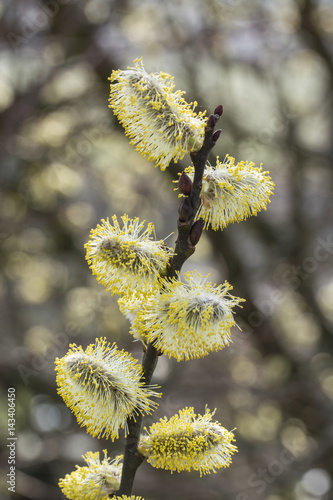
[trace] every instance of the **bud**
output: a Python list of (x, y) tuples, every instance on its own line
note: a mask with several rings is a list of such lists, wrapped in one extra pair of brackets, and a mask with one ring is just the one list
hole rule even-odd
[(218, 105), (215, 109), (214, 111), (214, 115), (219, 115), (217, 116), (221, 117), (223, 113), (223, 107), (222, 105)]
[(212, 138), (213, 142), (215, 142), (216, 143), (220, 136), (222, 131), (221, 129), (217, 129), (219, 130), (215, 131)]
[(178, 210), (179, 216), (179, 221), (182, 222), (188, 222), (190, 219), (193, 213), (193, 208), (191, 203), (190, 198), (184, 198), (181, 202)]
[(208, 118), (206, 126), (208, 129), (213, 129), (217, 123), (218, 117), (212, 114)]
[(205, 223), (203, 219), (198, 219), (198, 220), (194, 222), (190, 231), (189, 237), (191, 245), (194, 246), (199, 242), (204, 227), (204, 223)]
[(188, 175), (184, 172), (183, 171), (178, 180), (178, 188), (181, 193), (186, 196), (188, 196), (191, 194), (192, 186), (192, 182)]

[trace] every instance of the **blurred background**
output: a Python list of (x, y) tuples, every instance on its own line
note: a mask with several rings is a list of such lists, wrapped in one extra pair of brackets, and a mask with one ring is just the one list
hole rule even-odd
[[(56, 392), (54, 358), (63, 356), (72, 342), (86, 346), (103, 335), (141, 360), (142, 348), (128, 335), (129, 323), (119, 312), (116, 299), (96, 282), (87, 265), (83, 245), (101, 218), (125, 214), (155, 223), (157, 239), (165, 238), (176, 229), (178, 199), (172, 182), (190, 162), (189, 156), (163, 173), (136, 153), (108, 108), (109, 76), (113, 69), (125, 68), (142, 55), (148, 73), (162, 70), (175, 76), (176, 89), (186, 90), (188, 101), (198, 100), (198, 110), (212, 111), (222, 102), (225, 111), (219, 125), (224, 129), (210, 160), (228, 153), (238, 160), (249, 160), (269, 171), (277, 187), (266, 212), (219, 232), (207, 231), (185, 268), (211, 274), (211, 280), (219, 283), (227, 279), (234, 287), (234, 294), (247, 299), (239, 313), (231, 347), (202, 359), (181, 363), (161, 356), (155, 378), (164, 393), (158, 410), (145, 421), (147, 425), (186, 406), (194, 406), (196, 412), (217, 408), (215, 416), (228, 430), (234, 429), (239, 450), (230, 468), (201, 478), (195, 473), (172, 474), (143, 464), (138, 471), (133, 492), (147, 500), (192, 499), (254, 500), (322, 500), (332, 498), (333, 452), (333, 256), (332, 209), (333, 8), (331, 0), (224, 0), (113, 0), (1, 0), (0, 4), (1, 26), (0, 81), (0, 140), (1, 148), (0, 183), (1, 416), (1, 499), (57, 500), (64, 498), (56, 482), (82, 464), (82, 454), (107, 448), (111, 456), (122, 451), (125, 438), (113, 443), (91, 438), (79, 426)], [(8, 497), (7, 388), (16, 389), (16, 494)], [(166, 242), (173, 246), (174, 234)]]

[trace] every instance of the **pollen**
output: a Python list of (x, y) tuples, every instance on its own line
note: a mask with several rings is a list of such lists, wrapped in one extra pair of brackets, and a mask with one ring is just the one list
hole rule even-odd
[(174, 78), (165, 72), (147, 74), (141, 59), (136, 59), (134, 67), (129, 67), (125, 70), (119, 70), (113, 71), (110, 78), (111, 84), (110, 102), (109, 106), (120, 121), (135, 148), (141, 155), (154, 162), (164, 171), (172, 159), (176, 162), (183, 157), (185, 153), (200, 149), (203, 142), (205, 122), (204, 113), (200, 112), (196, 114), (193, 109), (197, 103), (187, 103), (183, 96), (185, 92), (181, 91), (173, 92), (174, 86)]

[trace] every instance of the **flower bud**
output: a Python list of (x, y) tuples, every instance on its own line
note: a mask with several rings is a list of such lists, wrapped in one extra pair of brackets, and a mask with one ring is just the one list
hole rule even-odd
[(191, 194), (192, 186), (192, 182), (189, 176), (184, 172), (183, 171), (178, 180), (178, 188), (181, 193), (186, 196), (188, 196)]
[(194, 246), (199, 242), (204, 226), (205, 221), (202, 219), (198, 219), (198, 220), (194, 222), (190, 231), (189, 237), (191, 245)]
[(223, 107), (222, 105), (218, 105), (215, 109), (214, 111), (214, 115), (219, 115), (217, 116), (221, 117), (223, 113)]
[(207, 121), (207, 125), (206, 125), (208, 129), (213, 129), (215, 127), (218, 117), (214, 116), (216, 115), (211, 114), (208, 119)]
[(216, 143), (220, 136), (222, 132), (222, 130), (220, 129), (218, 130), (216, 130), (213, 135), (212, 139), (214, 143)]
[(180, 223), (181, 222), (185, 222), (189, 221), (192, 215), (193, 211), (192, 205), (190, 199), (188, 198), (184, 198), (181, 203), (178, 210)]

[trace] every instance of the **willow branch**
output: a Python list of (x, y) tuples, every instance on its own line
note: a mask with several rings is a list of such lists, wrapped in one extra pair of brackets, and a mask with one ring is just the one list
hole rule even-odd
[(193, 223), (201, 202), (200, 195), (202, 187), (202, 180), (205, 166), (209, 155), (220, 135), (221, 130), (213, 131), (217, 122), (222, 114), (223, 110), (221, 105), (215, 109), (214, 113), (208, 117), (203, 144), (199, 151), (191, 153), (191, 159), (195, 170), (192, 188), (190, 196), (184, 198), (179, 208), (178, 231), (178, 236), (175, 247), (175, 253), (169, 269), (167, 277), (173, 277), (179, 273), (183, 264), (195, 251), (195, 245), (191, 244), (190, 238), (189, 238)]
[[(223, 111), (221, 104), (215, 109), (214, 114), (210, 115), (206, 123), (203, 145), (199, 151), (191, 153), (191, 159), (195, 169), (193, 183), (190, 195), (184, 198), (179, 208), (178, 229), (178, 236), (175, 247), (175, 252), (164, 279), (170, 279), (179, 274), (183, 264), (194, 252), (196, 243), (191, 242), (190, 234), (198, 210), (200, 206), (200, 194), (202, 187), (202, 181), (204, 170), (209, 154), (220, 136), (221, 130), (214, 131), (215, 126)], [(145, 459), (138, 451), (138, 447), (142, 426), (142, 415), (138, 415), (135, 419), (132, 417), (127, 420), (128, 429), (128, 433), (125, 447), (121, 483), (117, 495), (131, 495), (135, 475), (138, 468)], [(142, 379), (147, 385), (151, 383), (152, 376), (156, 367), (159, 353), (151, 342), (147, 348), (144, 354), (142, 363), (143, 373)], [(199, 241), (200, 235), (194, 239)]]

